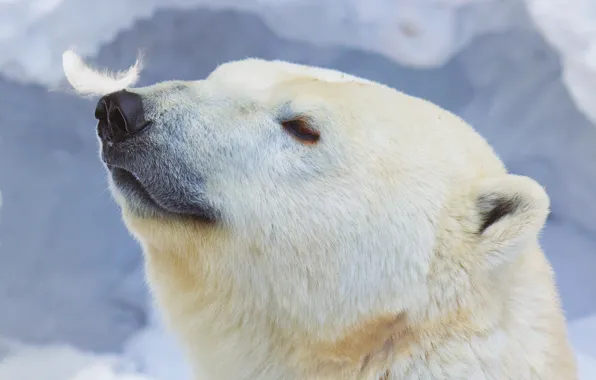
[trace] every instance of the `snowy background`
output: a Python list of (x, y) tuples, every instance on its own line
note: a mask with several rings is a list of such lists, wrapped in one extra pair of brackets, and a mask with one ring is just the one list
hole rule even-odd
[(198, 79), (210, 72), (220, 62), (252, 56), (283, 59), (334, 68), (379, 81), (432, 101), (464, 117), (487, 138), (513, 172), (532, 176), (545, 185), (552, 199), (552, 214), (543, 237), (544, 248), (555, 269), (584, 380), (596, 379), (596, 22), (596, 1), (589, 0), (171, 0), (0, 0), (0, 261), (0, 380), (189, 380), (186, 363), (162, 327), (150, 303), (143, 281), (139, 248), (126, 231), (107, 189), (106, 179), (97, 155), (92, 102), (68, 95), (61, 70), (61, 53), (70, 46), (89, 57), (94, 64), (120, 70), (131, 64), (140, 48), (144, 52), (146, 65), (141, 85), (168, 79)]

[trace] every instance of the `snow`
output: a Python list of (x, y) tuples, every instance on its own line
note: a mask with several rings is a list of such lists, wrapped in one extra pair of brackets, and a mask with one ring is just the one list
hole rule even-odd
[[(442, 65), (467, 46), (472, 39), (483, 34), (524, 27), (533, 22), (560, 52), (564, 68), (564, 79), (580, 109), (596, 121), (596, 27), (592, 21), (596, 16), (596, 3), (590, 0), (577, 0), (570, 4), (565, 0), (542, 1), (538, 0), (338, 0), (323, 2), (316, 0), (247, 0), (242, 2), (230, 0), (105, 0), (100, 4), (92, 0), (0, 0), (0, 70), (14, 78), (48, 84), (56, 84), (61, 78), (59, 59), (61, 53), (75, 44), (81, 54), (95, 55), (100, 44), (111, 40), (117, 31), (130, 26), (135, 20), (148, 17), (163, 6), (182, 9), (199, 6), (217, 9), (236, 9), (258, 13), (277, 35), (327, 45), (342, 45), (382, 54), (402, 64), (417, 67), (434, 67)], [(81, 14), (93, 14), (94, 23), (87, 23)], [(531, 19), (525, 13), (528, 8)]]
[[(435, 102), (465, 117), (489, 140), (513, 172), (532, 176), (545, 185), (552, 201), (552, 216), (542, 238), (545, 251), (555, 268), (583, 380), (596, 379), (596, 282), (593, 275), (596, 264), (596, 190), (595, 66), (595, 5), (589, 0), (566, 2), (559, 0), (339, 0), (323, 2), (316, 0), (103, 0), (0, 0), (0, 314), (0, 336), (11, 337), (0, 341), (0, 380), (189, 380), (189, 369), (173, 338), (167, 334), (147, 299), (138, 247), (125, 230), (106, 189), (90, 115), (92, 103), (57, 92), (47, 92), (63, 83), (60, 54), (71, 46), (108, 68), (123, 69), (132, 64), (139, 48), (146, 49), (146, 70), (140, 81), (147, 83), (168, 79), (195, 79), (208, 73), (218, 62), (249, 56), (286, 59), (335, 68), (380, 81)], [(243, 12), (220, 12), (232, 8)]]
[(579, 380), (590, 380), (596, 378), (596, 360), (592, 357), (587, 356), (579, 352), (576, 356), (577, 360), (578, 372), (578, 376)]
[(596, 314), (576, 321), (569, 324), (569, 330), (570, 338), (574, 347), (576, 348), (579, 371), (581, 380), (596, 379)]
[[(93, 0), (4, 0), (0, 4), (0, 66), (5, 73), (19, 79), (54, 84), (63, 77), (58, 63), (61, 53), (74, 44), (80, 54), (94, 55), (99, 45), (112, 39), (117, 31), (131, 25), (134, 20), (150, 16), (158, 7), (183, 8), (202, 6), (218, 9), (239, 9), (258, 13), (278, 36), (330, 45), (343, 45), (383, 54), (402, 63), (418, 66), (437, 66), (443, 64), (466, 45), (475, 35), (500, 30), (526, 22), (519, 9), (523, 4), (516, 0), (447, 1), (443, 0), (348, 0), (338, 0), (323, 2), (316, 0), (249, 0), (245, 1), (219, 0), (105, 0), (100, 4)], [(93, 23), (87, 23), (84, 14), (93, 14)]]
[(133, 363), (115, 355), (100, 355), (86, 352), (65, 344), (57, 344), (33, 347), (14, 342), (0, 341), (0, 348), (8, 352), (0, 363), (0, 379), (5, 380), (151, 380), (153, 379), (136, 371)]
[(575, 0), (571, 3), (566, 0), (526, 0), (530, 12), (537, 26), (560, 53), (563, 67), (563, 78), (580, 109), (593, 121), (596, 121), (596, 25), (594, 21), (596, 17), (596, 2), (589, 0)]
[(157, 380), (190, 380), (191, 376), (190, 366), (185, 362), (183, 354), (172, 335), (167, 333), (157, 313), (154, 309), (150, 311), (148, 326), (131, 337), (125, 346), (125, 355), (142, 369), (144, 373), (148, 374)]

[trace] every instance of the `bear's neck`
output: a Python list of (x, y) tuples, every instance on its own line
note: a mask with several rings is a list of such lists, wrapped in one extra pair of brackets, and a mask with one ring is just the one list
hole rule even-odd
[(145, 245), (146, 271), (152, 292), (167, 325), (178, 337), (197, 372), (207, 372), (207, 379), (302, 379), (306, 378), (337, 379), (350, 379), (354, 378), (370, 380), (389, 379), (385, 374), (398, 354), (407, 352), (409, 343), (415, 339), (413, 332), (406, 328), (404, 315), (397, 315), (378, 319), (357, 327), (344, 338), (336, 341), (322, 343), (318, 337), (303, 332), (300, 326), (289, 330), (286, 322), (282, 325), (276, 321), (277, 317), (253, 295), (246, 293), (249, 289), (240, 287), (216, 268), (217, 263), (199, 263), (178, 251), (166, 251)]
[[(300, 333), (301, 328), (289, 329), (287, 323), (280, 324), (277, 316), (266, 306), (267, 294), (257, 294), (248, 286), (241, 286), (222, 269), (225, 265), (217, 262), (212, 251), (209, 262), (198, 261), (196, 253), (190, 257), (180, 249), (165, 250), (145, 245), (147, 275), (152, 291), (167, 324), (180, 339), (192, 364), (198, 373), (206, 373), (206, 379), (305, 379), (351, 379), (382, 380), (415, 378), (407, 371), (418, 371), (429, 376), (423, 378), (438, 379), (429, 370), (433, 362), (455, 355), (461, 364), (478, 358), (465, 356), (470, 339), (481, 339), (497, 344), (499, 336), (507, 335), (499, 324), (504, 323), (520, 337), (529, 336), (526, 331), (517, 331), (518, 321), (485, 320), (481, 326), (471, 318), (476, 310), (458, 309), (432, 321), (418, 321), (415, 327), (408, 324), (406, 315), (398, 315), (373, 321), (357, 327), (343, 339), (330, 343), (324, 343), (316, 336)], [(510, 343), (504, 343), (494, 350), (506, 350)], [(536, 321), (543, 317), (535, 314)], [(504, 302), (497, 297), (494, 302)], [(516, 345), (528, 344), (520, 341)], [(501, 309), (510, 307), (503, 304)]]

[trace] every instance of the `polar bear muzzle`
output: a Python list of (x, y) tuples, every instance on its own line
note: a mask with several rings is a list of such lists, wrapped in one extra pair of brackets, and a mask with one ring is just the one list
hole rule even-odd
[(207, 205), (201, 192), (205, 180), (199, 173), (180, 162), (173, 168), (169, 163), (176, 154), (176, 146), (168, 142), (163, 133), (154, 131), (154, 122), (146, 117), (144, 103), (150, 103), (140, 94), (125, 90), (121, 90), (107, 94), (100, 98), (96, 107), (95, 116), (98, 121), (97, 132), (101, 146), (101, 157), (110, 175), (110, 184), (112, 189), (133, 213), (140, 217), (189, 217), (205, 222), (215, 222), (217, 214)]

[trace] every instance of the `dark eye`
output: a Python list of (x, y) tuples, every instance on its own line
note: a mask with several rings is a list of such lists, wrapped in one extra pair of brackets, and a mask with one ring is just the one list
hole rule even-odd
[(318, 142), (320, 135), (319, 131), (314, 130), (309, 126), (307, 121), (302, 119), (293, 119), (286, 121), (282, 122), (283, 128), (289, 133), (302, 142), (312, 144)]

